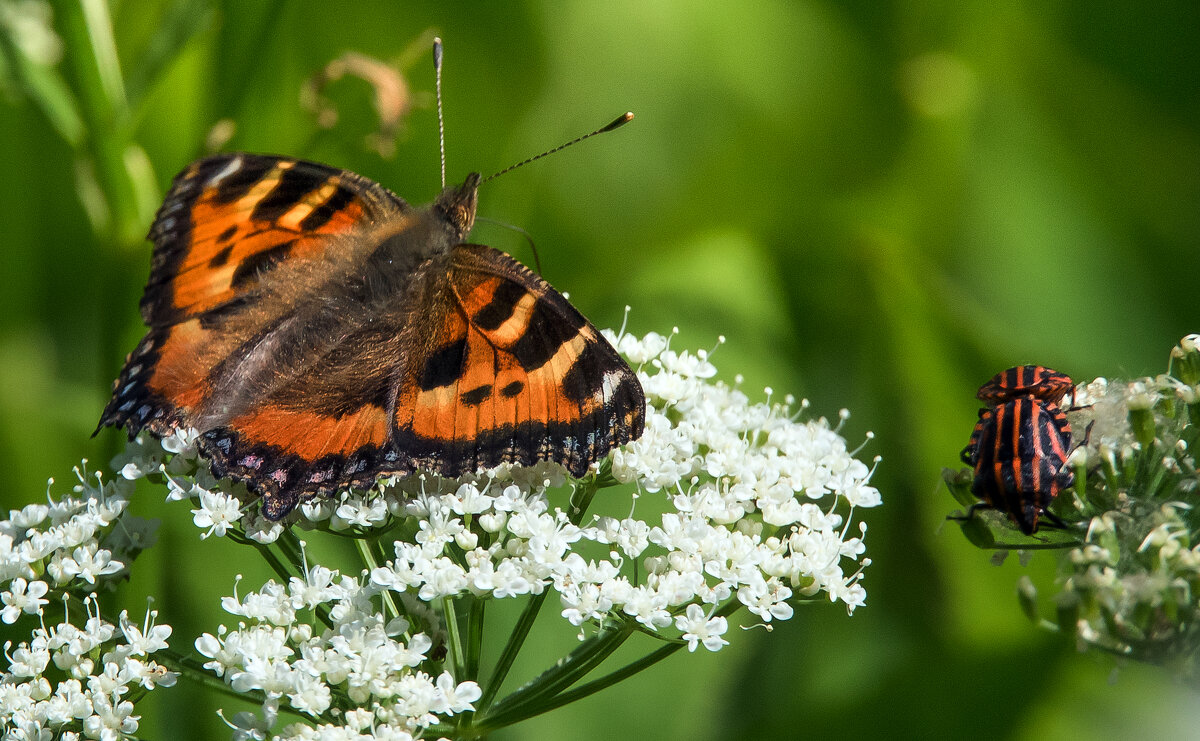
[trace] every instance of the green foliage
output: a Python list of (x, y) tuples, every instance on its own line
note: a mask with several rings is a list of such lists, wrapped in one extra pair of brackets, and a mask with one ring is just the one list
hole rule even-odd
[[(439, 188), (431, 70), (409, 50), (431, 28), (445, 39), (448, 178), (496, 170), (634, 110), (633, 125), (486, 185), (479, 214), (523, 227), (535, 237), (546, 276), (599, 325), (618, 325), (628, 303), (634, 332), (680, 330), (689, 345), (706, 346), (724, 333), (721, 367), (743, 369), (748, 389), (764, 386), (810, 396), (820, 414), (852, 408), (848, 439), (873, 429), (885, 504), (872, 520), (871, 602), (854, 616), (798, 615), (755, 654), (742, 649), (674, 666), (670, 659), (634, 680), (494, 738), (776, 738), (829, 736), (1046, 738), (1179, 736), (1192, 726), (1173, 708), (1192, 700), (1157, 675), (1135, 667), (1107, 686), (1103, 667), (1030, 630), (1012, 593), (1019, 565), (995, 569), (941, 519), (953, 505), (936, 472), (955, 461), (975, 422), (974, 388), (1002, 367), (1038, 361), (1082, 378), (1158, 371), (1164, 349), (1200, 324), (1190, 280), (1200, 273), (1200, 87), (1200, 11), (1193, 2), (1125, 3), (581, 3), (331, 3), (61, 0), (51, 6), (62, 59), (44, 58), (10, 15), (22, 2), (0, 0), (0, 271), (0, 464), (6, 478), (0, 501), (11, 508), (40, 497), (48, 475), (64, 480), (80, 456), (105, 462), (119, 443), (112, 430), (88, 440), (122, 359), (142, 332), (136, 308), (150, 253), (141, 238), (171, 176), (206, 150), (206, 136), (224, 119), (234, 123), (226, 147), (307, 157), (361, 172), (420, 204)], [(154, 593), (180, 635), (196, 635), (221, 621), (217, 603), (239, 566), (219, 543), (200, 543), (182, 508), (153, 501), (140, 514), (165, 518), (161, 544), (125, 597)], [(347, 77), (325, 89), (341, 116), (325, 131), (299, 103), (303, 81), (348, 50), (401, 69), (415, 97), (390, 160), (363, 143), (380, 126), (367, 85)], [(143, 726), (146, 737), (224, 737), (210, 697), (177, 689)], [(483, 224), (473, 237), (532, 261), (521, 237)], [(574, 636), (550, 636), (546, 656), (561, 655)], [(1049, 585), (1054, 575), (1033, 568), (1033, 581)]]

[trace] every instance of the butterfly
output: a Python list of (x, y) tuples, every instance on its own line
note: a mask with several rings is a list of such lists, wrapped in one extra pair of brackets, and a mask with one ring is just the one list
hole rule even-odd
[(190, 427), (198, 432), (198, 447), (218, 477), (229, 477), (261, 496), (264, 517), (279, 521), (304, 500), (352, 486), (370, 486), (380, 476), (430, 471), (451, 478), (506, 463), (553, 461), (578, 478), (616, 447), (642, 435), (646, 398), (635, 374), (598, 330), (546, 281), (500, 250), (465, 242), (474, 224), (480, 175), (473, 173), (458, 187), (446, 187), (430, 207), (414, 208), (379, 184), (346, 170), (286, 157), (231, 152), (195, 161), (176, 177), (148, 233), (154, 245), (150, 274), (140, 306), (148, 331), (124, 363), (98, 427), (125, 427), (131, 439), (143, 429), (160, 438)]

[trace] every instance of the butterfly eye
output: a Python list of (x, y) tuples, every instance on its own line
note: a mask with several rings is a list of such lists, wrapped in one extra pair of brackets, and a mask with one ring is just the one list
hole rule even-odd
[(464, 235), (470, 232), (473, 226), (474, 218), (474, 210), (461, 205), (455, 206), (454, 223), (462, 225)]

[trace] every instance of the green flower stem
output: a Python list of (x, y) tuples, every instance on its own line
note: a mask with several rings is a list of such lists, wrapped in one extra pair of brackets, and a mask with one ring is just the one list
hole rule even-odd
[(286, 584), (292, 574), (286, 565), (272, 549), (268, 545), (252, 540), (248, 539), (239, 539), (239, 542), (254, 547), (260, 554), (279, 578)]
[[(490, 707), (528, 635), (547, 596), (546, 592), (532, 596), (513, 630), (505, 647), (483, 691), (480, 701), (476, 703), (477, 713), (481, 714)], [(598, 476), (590, 480), (579, 482), (579, 486), (572, 493), (568, 514), (568, 518), (575, 526), (580, 523), (598, 489), (602, 486), (611, 486), (617, 483), (609, 477)]]
[[(557, 695), (540, 708), (536, 713), (543, 713), (571, 703), (607, 688), (644, 670), (675, 653), (687, 644), (683, 642), (665, 645), (637, 660), (603, 677)], [(532, 716), (525, 716), (510, 721), (511, 724)]]
[[(354, 539), (355, 545), (361, 557), (368, 574), (378, 567), (378, 561), (372, 547), (377, 546), (377, 541), (369, 541), (362, 538)], [(390, 591), (385, 589), (381, 592), (385, 613), (389, 620), (399, 616), (400, 612)]]
[[(467, 636), (467, 646), (464, 676), (455, 678), (459, 681), (468, 680), (477, 681), (483, 646), (484, 622), (486, 601), (480, 598), (470, 597), (471, 601), (468, 617)], [(455, 720), (457, 730), (470, 729), (475, 714), (471, 710), (458, 715)]]
[(477, 713), (482, 713), (490, 707), (519, 652), (547, 596), (544, 590), (541, 594), (533, 595), (516, 624), (487, 683), (483, 688), (481, 699), (476, 703)]
[(571, 686), (605, 660), (636, 631), (627, 620), (607, 625), (546, 671), (496, 704), (491, 712), (485, 715), (475, 729), (484, 731), (497, 729), (544, 712), (552, 708), (555, 695)]
[(459, 621), (454, 598), (446, 597), (442, 599), (443, 612), (448, 635), (448, 650), (454, 667), (453, 673), (456, 680), (461, 681), (467, 674), (467, 664), (466, 649)]
[(483, 647), (484, 621), (487, 601), (477, 598), (472, 598), (468, 620), (466, 673), (462, 679), (477, 680)]
[(292, 528), (285, 528), (277, 541), (278, 546), (283, 554), (289, 561), (296, 575), (303, 575), (306, 571), (304, 552), (298, 537)]
[[(569, 506), (568, 519), (574, 525), (578, 526), (582, 520), (593, 498), (601, 486), (601, 479), (597, 477), (592, 479), (579, 482), (579, 486), (573, 490)], [(608, 486), (615, 485), (615, 481), (608, 483), (612, 479), (607, 479), (603, 485)]]
[[(687, 644), (683, 641), (672, 642), (621, 668), (602, 677), (568, 691), (562, 692), (542, 703), (524, 702), (505, 710), (504, 707), (514, 695), (502, 702), (500, 711), (485, 718), (474, 730), (485, 733), (560, 707), (598, 692), (648, 668), (673, 654)], [(734, 597), (723, 603), (713, 616), (728, 617), (741, 608), (742, 604)], [(597, 661), (591, 663), (592, 668), (610, 654), (630, 634), (628, 632)], [(635, 622), (626, 622), (622, 626), (630, 631), (637, 630), (638, 626)]]

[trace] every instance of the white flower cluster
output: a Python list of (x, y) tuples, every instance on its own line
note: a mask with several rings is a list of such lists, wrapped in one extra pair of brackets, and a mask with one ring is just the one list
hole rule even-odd
[[(45, 594), (48, 587), (64, 589), (85, 584), (88, 591), (123, 576), (129, 559), (153, 542), (157, 522), (122, 516), (127, 508), (131, 486), (125, 481), (103, 482), (98, 474), (90, 479), (84, 470), (75, 469), (80, 482), (75, 488), (76, 496), (10, 511), (8, 519), (0, 521), (0, 583), (7, 585), (11, 582), (22, 593), (31, 588)], [(0, 596), (5, 605), (2, 615), (4, 622), (13, 623), (19, 612), (38, 613), (37, 607), (25, 602), (9, 587)]]
[[(1188, 421), (1186, 410), (1200, 399), (1200, 389), (1168, 374), (1161, 374), (1156, 377), (1145, 377), (1127, 381), (1109, 380), (1102, 377), (1076, 387), (1074, 402), (1069, 410), (1074, 439), (1077, 444), (1086, 440), (1087, 457), (1117, 465), (1132, 458), (1151, 444), (1169, 452), (1179, 443), (1181, 427)], [(1185, 446), (1180, 452), (1190, 455)]]
[[(0, 729), (5, 739), (122, 739), (137, 731), (139, 721), (127, 696), (137, 685), (146, 690), (174, 684), (176, 675), (149, 657), (166, 647), (171, 627), (154, 624), (154, 613), (149, 613), (142, 628), (132, 624), (123, 610), (115, 625), (102, 617), (94, 591), (122, 577), (133, 556), (152, 542), (156, 524), (125, 515), (130, 486), (122, 481), (107, 483), (77, 471), (80, 481), (75, 496), (10, 512), (8, 518), (0, 523), (0, 620), (11, 625), (25, 616), (38, 621), (27, 642), (3, 644), (8, 666), (0, 680)], [(82, 627), (71, 622), (71, 609), (87, 611)], [(52, 614), (62, 621), (47, 626), (47, 617)]]
[[(794, 602), (824, 598), (844, 603), (849, 613), (864, 603), (865, 523), (852, 521), (853, 511), (882, 503), (869, 481), (874, 469), (855, 459), (836, 428), (823, 419), (803, 420), (791, 404), (753, 403), (737, 387), (713, 380), (716, 371), (705, 352), (675, 352), (666, 337), (653, 333), (644, 337), (608, 336), (636, 368), (647, 397), (646, 432), (581, 481), (570, 481), (560, 466), (504, 467), (450, 481), (430, 474), (385, 481), (367, 491), (353, 490), (304, 502), (284, 523), (269, 523), (244, 503), (245, 489), (214, 480), (194, 451), (194, 436), (183, 433), (162, 442), (140, 437), (119, 464), (125, 479), (165, 473), (171, 498), (193, 501), (194, 522), (207, 536), (240, 533), (267, 545), (288, 534), (287, 527), (331, 530), (353, 534), (399, 533), (389, 559), (356, 578), (316, 567), (287, 585), (272, 582), (242, 599), (227, 599), (224, 609), (244, 619), (237, 628), (203, 636), (196, 644), (214, 670), (238, 691), (262, 691), (267, 700), (260, 715), (242, 714), (234, 718), (235, 737), (260, 738), (272, 730), (281, 703), (313, 717), (314, 723), (288, 726), (282, 738), (407, 738), (468, 709), (481, 694), (474, 682), (456, 683), (449, 672), (434, 677), (417, 670), (435, 646), (446, 645), (441, 608), (462, 596), (500, 599), (556, 592), (562, 616), (584, 636), (586, 626), (622, 620), (685, 646), (715, 651), (727, 644), (728, 612), (743, 605), (762, 623), (791, 618)], [(339, 697), (352, 701), (363, 710), (338, 716)], [(615, 516), (583, 515), (589, 500)], [(317, 629), (296, 615), (328, 614)]]
[[(239, 692), (261, 691), (267, 698), (262, 715), (239, 714), (231, 726), (251, 735), (254, 730), (277, 739), (352, 739), (367, 738), (409, 741), (443, 718), (469, 710), (482, 693), (475, 681), (456, 682), (448, 671), (434, 678), (416, 668), (427, 660), (438, 636), (412, 631), (410, 621), (401, 616), (386, 622), (376, 605), (379, 589), (317, 565), (285, 586), (273, 581), (244, 597), (223, 599), (223, 609), (244, 619), (235, 630), (220, 629), (216, 635), (206, 633), (196, 640), (196, 650), (210, 660), (204, 664)], [(291, 709), (325, 722), (291, 724), (277, 734), (272, 730), (278, 706), (285, 698)], [(360, 709), (340, 716), (336, 724), (327, 719), (336, 696), (354, 703)], [(303, 617), (327, 609), (329, 626), (318, 633)], [(436, 620), (431, 611), (410, 599), (407, 606), (426, 618)]]
[[(1113, 653), (1145, 661), (1166, 660), (1176, 665), (1185, 657), (1194, 656), (1193, 635), (1200, 622), (1196, 588), (1200, 583), (1200, 543), (1196, 543), (1188, 523), (1190, 506), (1177, 502), (1163, 504), (1135, 519), (1113, 511), (1091, 519), (1086, 545), (1072, 549), (1063, 565), (1062, 592), (1055, 601), (1075, 622), (1063, 628), (1074, 629), (1082, 649), (1093, 645)], [(1199, 667), (1193, 665), (1185, 669), (1194, 673)]]

